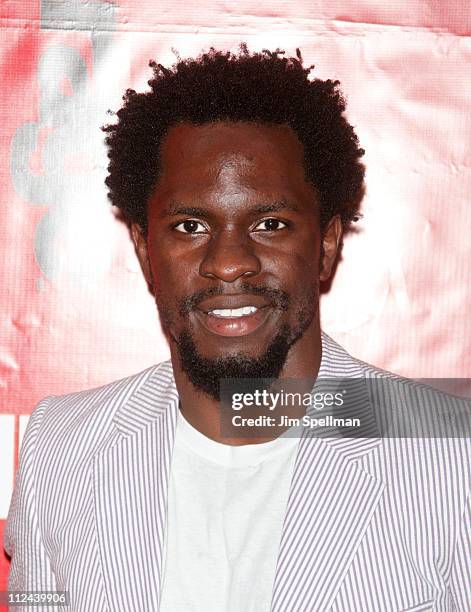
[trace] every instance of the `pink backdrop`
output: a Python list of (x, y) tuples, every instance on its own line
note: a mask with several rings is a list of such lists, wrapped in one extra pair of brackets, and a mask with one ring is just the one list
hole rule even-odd
[[(173, 63), (172, 47), (185, 57), (211, 45), (235, 49), (242, 39), (253, 49), (282, 47), (291, 53), (300, 46), (307, 64), (316, 63), (315, 76), (339, 78), (349, 101), (348, 115), (366, 149), (367, 191), (359, 230), (347, 239), (332, 291), (322, 299), (323, 328), (356, 356), (410, 377), (469, 377), (470, 344), (471, 126), (469, 77), (471, 73), (471, 13), (468, 0), (437, 1), (397, 0), (393, 3), (368, 0), (271, 2), (214, 0), (178, 2), (143, 0), (13, 0), (0, 3), (2, 64), (0, 156), (0, 237), (2, 292), (0, 331), (0, 532), (4, 525), (17, 463), (17, 451), (28, 416), (40, 398), (101, 384), (138, 371), (168, 356), (152, 299), (148, 294), (125, 228), (114, 219), (103, 183), (107, 162), (99, 126), (108, 120), (106, 109), (119, 107), (123, 90), (129, 86), (143, 90), (150, 75), (147, 63), (150, 58)], [(0, 588), (5, 588), (8, 562), (0, 558)]]

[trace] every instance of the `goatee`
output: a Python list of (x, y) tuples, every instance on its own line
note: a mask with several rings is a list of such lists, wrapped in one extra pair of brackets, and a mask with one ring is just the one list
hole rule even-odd
[(240, 379), (244, 378), (259, 379), (277, 378), (285, 363), (289, 349), (296, 339), (290, 341), (290, 329), (286, 324), (272, 340), (263, 354), (257, 357), (251, 357), (242, 353), (214, 358), (207, 358), (200, 355), (191, 336), (187, 331), (183, 331), (179, 336), (177, 344), (182, 368), (193, 385), (218, 401), (220, 400), (220, 380), (229, 378)]
[[(265, 351), (260, 356), (252, 356), (242, 352), (213, 358), (205, 357), (199, 352), (190, 332), (185, 328), (175, 339), (182, 369), (194, 386), (216, 400), (220, 401), (220, 380), (225, 379), (269, 379), (278, 378), (284, 366), (290, 349), (306, 331), (318, 312), (318, 283), (307, 284), (300, 300), (300, 306), (297, 311), (296, 324), (292, 327), (287, 324), (282, 325), (277, 333), (269, 343)], [(272, 306), (279, 311), (287, 311), (290, 307), (291, 299), (287, 292), (271, 287), (260, 285), (254, 286), (242, 282), (241, 290), (248, 294), (263, 295)], [(180, 314), (184, 319), (206, 297), (225, 294), (220, 287), (200, 291), (182, 300), (179, 305)], [(170, 333), (172, 315), (170, 311), (159, 308), (162, 320)]]

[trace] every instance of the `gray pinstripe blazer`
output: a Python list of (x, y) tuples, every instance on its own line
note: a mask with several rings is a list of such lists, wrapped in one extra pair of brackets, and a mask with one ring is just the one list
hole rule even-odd
[[(170, 361), (133, 376), (95, 390), (44, 399), (32, 414), (22, 446), (20, 464), (6, 529), (5, 548), (12, 557), (9, 585), (10, 590), (68, 590), (73, 612), (154, 612), (158, 610), (162, 573), (166, 501), (178, 402)], [(471, 610), (471, 442), (464, 438), (348, 438), (326, 439), (307, 437), (300, 440), (283, 529), (273, 590), (272, 612), (375, 611)], [(323, 357), (320, 376), (374, 377), (393, 376), (353, 358), (323, 333)], [(411, 411), (410, 400), (417, 387), (432, 411), (456, 399), (396, 377), (406, 411)]]

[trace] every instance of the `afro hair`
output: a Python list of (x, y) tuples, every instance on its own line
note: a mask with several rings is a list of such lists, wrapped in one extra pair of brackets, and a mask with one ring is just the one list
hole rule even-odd
[(158, 180), (160, 146), (170, 127), (183, 122), (199, 125), (217, 121), (248, 122), (263, 124), (286, 124), (293, 129), (304, 148), (306, 178), (315, 188), (320, 204), (321, 228), (335, 215), (339, 215), (346, 230), (358, 216), (358, 209), (363, 193), (364, 167), (360, 160), (364, 153), (353, 128), (344, 117), (345, 101), (339, 88), (339, 81), (308, 78), (313, 66), (305, 69), (299, 49), (294, 57), (285, 57), (281, 50), (250, 53), (244, 42), (237, 53), (212, 49), (198, 57), (183, 60), (177, 55), (178, 60), (170, 69), (152, 60), (153, 78), (149, 81), (150, 91), (141, 94), (129, 88), (123, 97), (124, 105), (117, 113), (117, 123), (103, 127), (110, 160), (106, 182), (111, 203), (120, 209), (128, 222), (136, 222), (147, 232), (147, 202)]

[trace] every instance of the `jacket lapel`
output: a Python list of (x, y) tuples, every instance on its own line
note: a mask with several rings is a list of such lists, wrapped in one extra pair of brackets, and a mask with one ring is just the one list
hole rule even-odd
[[(345, 458), (339, 450), (320, 438), (305, 437), (300, 442), (283, 530), (272, 599), (272, 612), (290, 610), (316, 612), (323, 612), (329, 609), (353, 558), (381, 497), (385, 485), (358, 467), (353, 461)], [(373, 447), (376, 442), (368, 440)]]
[(272, 599), (271, 612), (294, 610), (298, 612), (324, 612), (330, 608), (345, 576), (381, 498), (385, 484), (359, 467), (358, 460), (382, 443), (375, 425), (375, 415), (364, 379), (361, 363), (351, 357), (324, 333), (322, 337), (323, 355), (318, 380), (329, 378), (354, 378), (349, 388), (354, 390), (355, 400), (349, 408), (362, 422), (361, 437), (348, 438), (336, 437), (324, 438), (305, 430), (300, 440), (286, 512), (278, 559)]
[(115, 434), (110, 444), (94, 457), (94, 485), (97, 534), (105, 584), (110, 610), (121, 610), (141, 612), (158, 610), (159, 604), (163, 562), (168, 482), (178, 406), (178, 398), (169, 364), (162, 364), (117, 412), (114, 420)]

